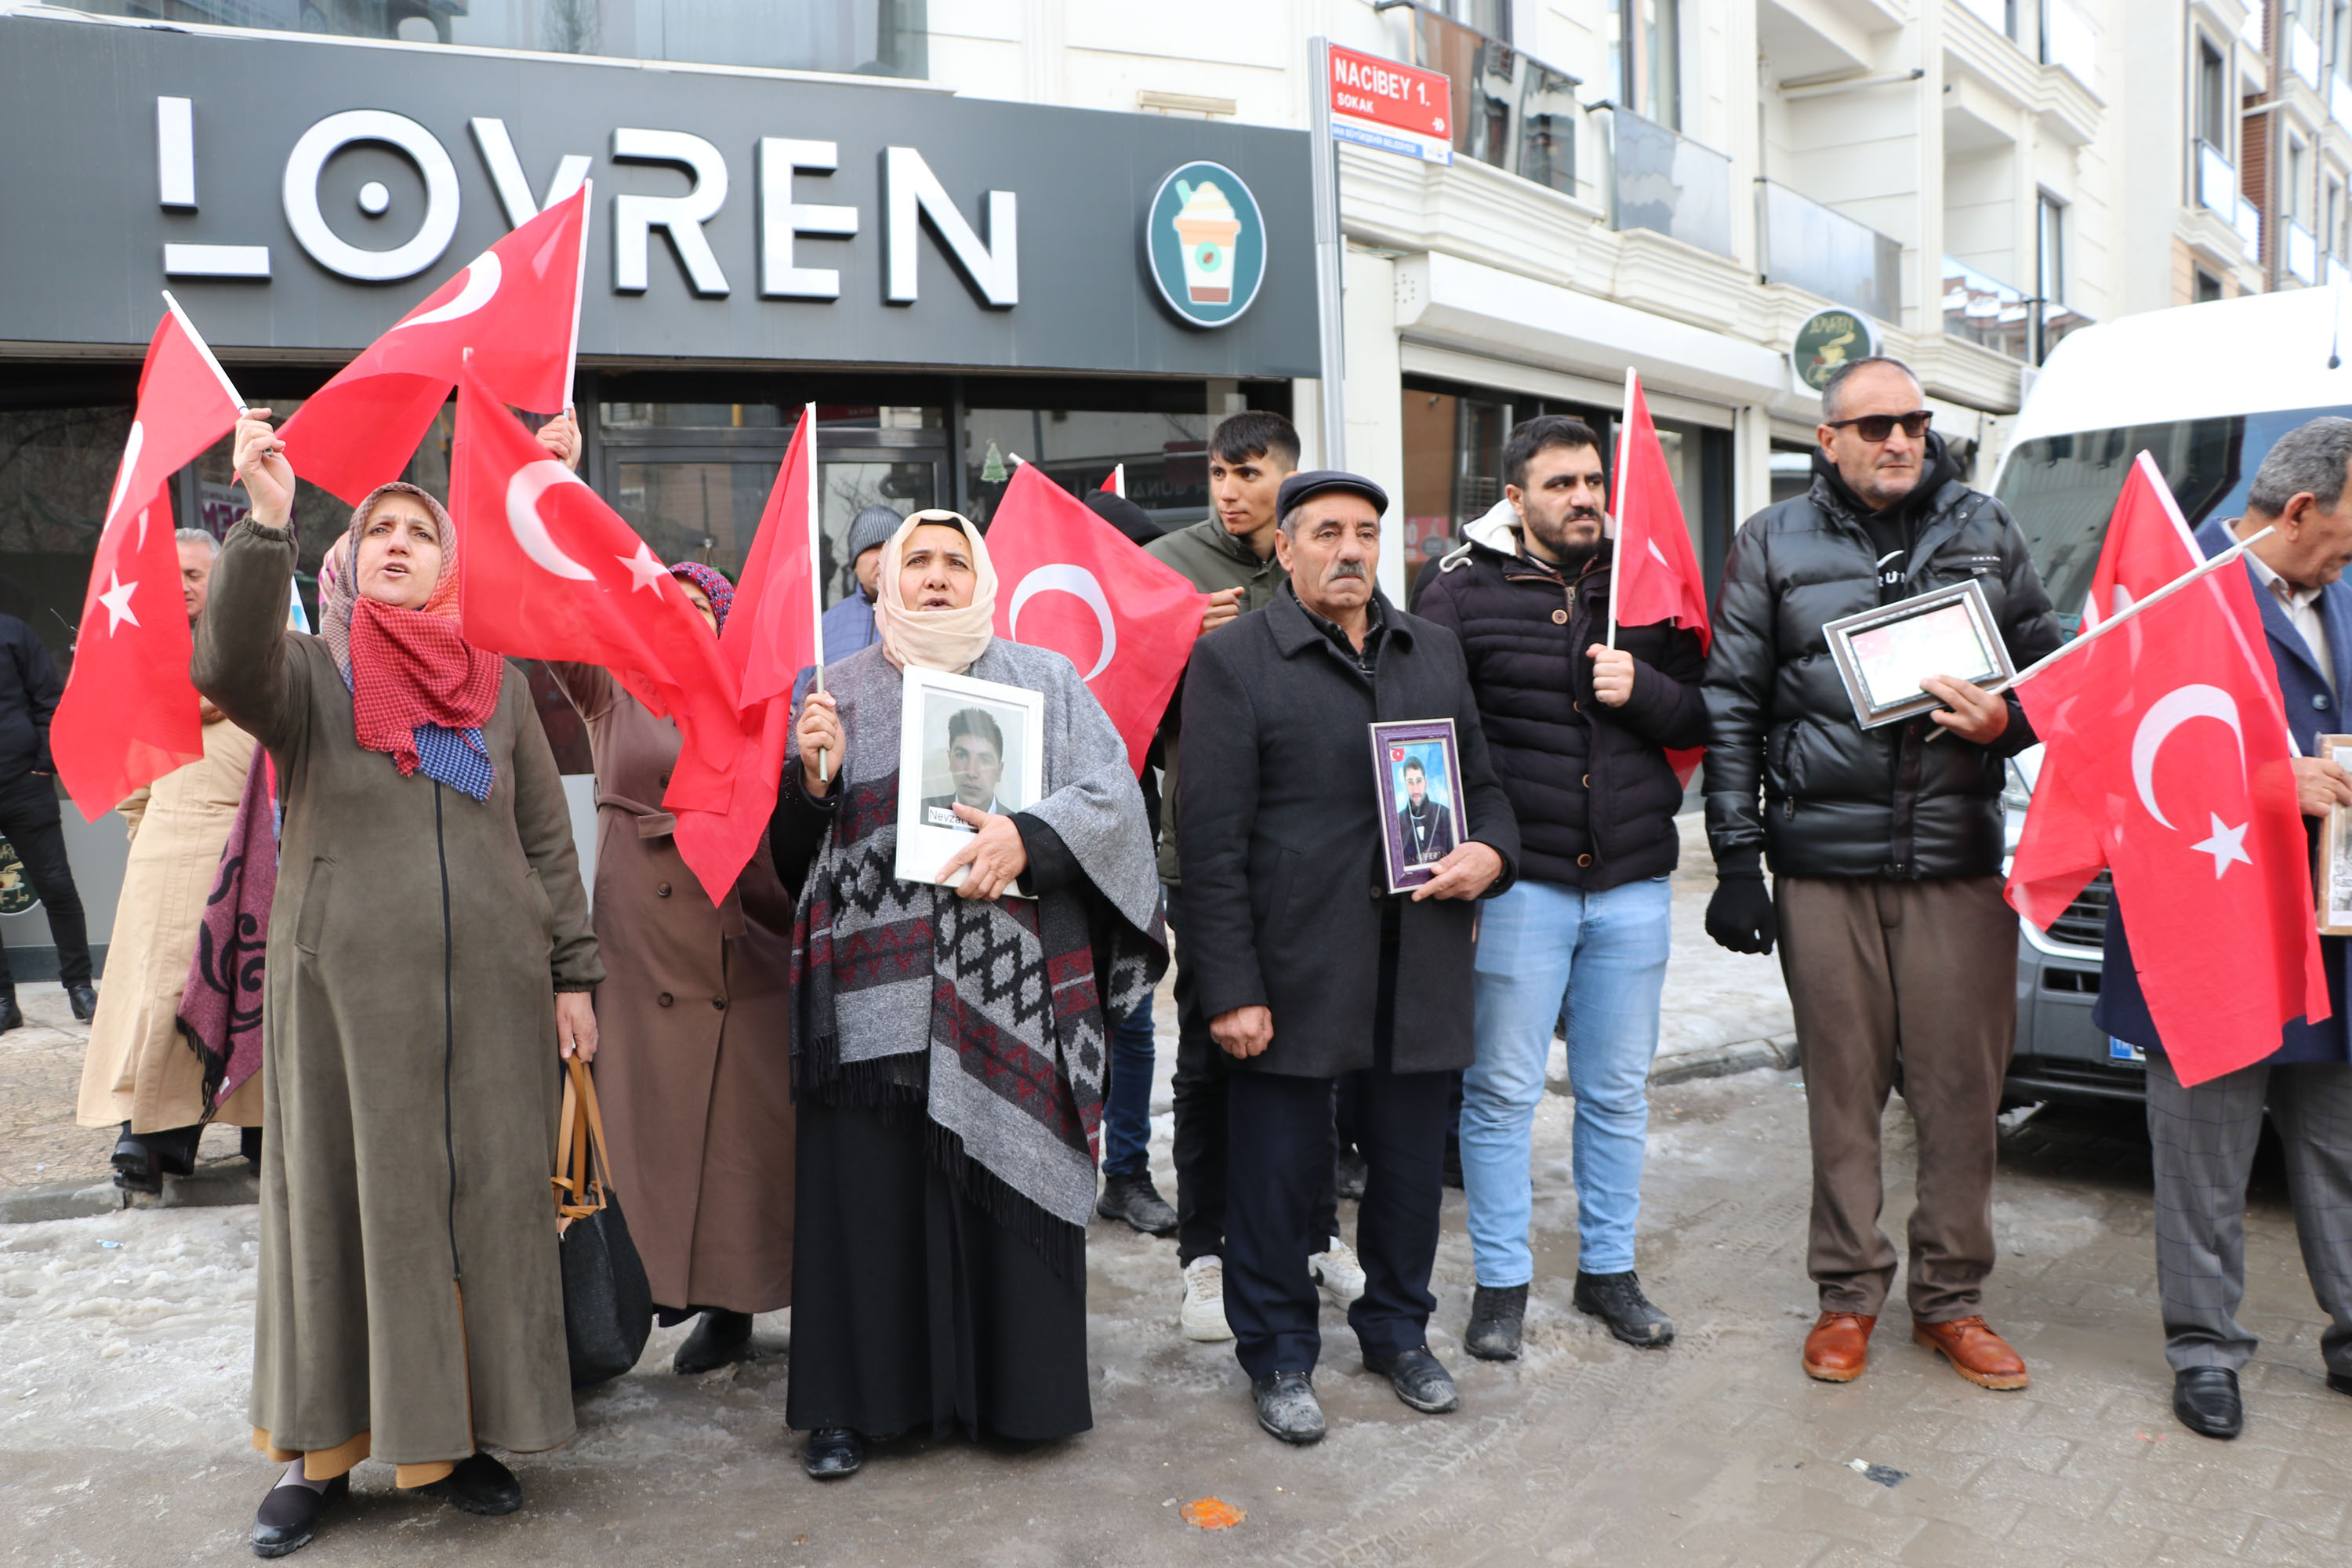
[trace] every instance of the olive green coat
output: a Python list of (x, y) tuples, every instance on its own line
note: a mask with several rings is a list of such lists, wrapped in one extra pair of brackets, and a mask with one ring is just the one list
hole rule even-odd
[(559, 773), (521, 674), (510, 666), (484, 736), (498, 780), (483, 804), (357, 744), (352, 697), (324, 642), (285, 626), (295, 552), (290, 533), (246, 521), (232, 530), (216, 563), (192, 669), (197, 688), (273, 755), (286, 813), (268, 950), (261, 1231), (251, 1422), (276, 1450), (330, 1450), (369, 1432), (373, 1457), (408, 1465), (457, 1460), (481, 1445), (528, 1452), (562, 1445), (573, 1432), (551, 1177), (560, 1094), (552, 993), (592, 988), (602, 977)]

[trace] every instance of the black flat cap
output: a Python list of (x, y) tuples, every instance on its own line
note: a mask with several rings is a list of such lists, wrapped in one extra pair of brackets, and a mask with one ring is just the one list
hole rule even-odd
[(1379, 484), (1360, 475), (1341, 470), (1320, 469), (1297, 472), (1283, 480), (1277, 493), (1277, 515), (1286, 517), (1297, 507), (1317, 495), (1332, 492), (1350, 493), (1368, 500), (1378, 512), (1384, 515), (1390, 501), (1386, 492)]

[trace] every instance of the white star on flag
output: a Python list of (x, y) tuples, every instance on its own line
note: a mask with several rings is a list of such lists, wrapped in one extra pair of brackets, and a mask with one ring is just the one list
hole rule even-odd
[(128, 584), (121, 582), (117, 572), (110, 571), (111, 584), (110, 591), (99, 596), (99, 601), (110, 614), (109, 636), (110, 637), (125, 620), (135, 626), (141, 624), (130, 607), (130, 599), (138, 585), (135, 580)]
[(632, 592), (648, 588), (659, 595), (659, 583), (668, 574), (667, 569), (654, 557), (646, 544), (641, 540), (635, 556), (615, 556), (633, 576)]
[(2212, 835), (2207, 839), (2191, 847), (2194, 850), (2213, 856), (2216, 879), (2220, 879), (2232, 861), (2252, 865), (2252, 860), (2243, 848), (2243, 842), (2250, 825), (2242, 825), (2233, 827), (2225, 826), (2218, 815), (2209, 813)]

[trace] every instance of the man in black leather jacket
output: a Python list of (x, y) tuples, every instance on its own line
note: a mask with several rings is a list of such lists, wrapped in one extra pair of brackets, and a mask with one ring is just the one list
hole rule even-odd
[[(1706, 789), (1707, 826), (1720, 879), (1706, 921), (1710, 936), (1734, 952), (1769, 952), (1778, 936), (1805, 1071), (1814, 1181), (1808, 1262), (1822, 1309), (1803, 1352), (1807, 1373), (1834, 1383), (1857, 1377), (1896, 1268), (1896, 1251), (1876, 1225), (1884, 1199), (1878, 1131), (1900, 1047), (1906, 1099), (1918, 1132), (1917, 1202), (1909, 1223), (1907, 1292), (1916, 1342), (1943, 1354), (1964, 1379), (1992, 1389), (2025, 1386), (2026, 1365), (1980, 1317), (1981, 1287), (1995, 1260), (1990, 1210), (2000, 1091), (2014, 1040), (2015, 921), (2002, 900), (2000, 793), (2005, 760), (2034, 740), (2016, 702), (1939, 676), (1922, 683), (1948, 708), (1899, 723), (1862, 730), (1822, 630), (1825, 622), (1973, 578), (1981, 586), (2011, 658), (2020, 668), (2056, 647), (2062, 636), (2019, 529), (1998, 500), (1967, 488), (1929, 421), (1917, 379), (1897, 361), (1871, 357), (1842, 368), (1825, 384), (1811, 489), (1748, 520), (1727, 559), (1704, 685), (1710, 728)], [(1777, 883), (1768, 895), (1759, 859), (1768, 853)]]

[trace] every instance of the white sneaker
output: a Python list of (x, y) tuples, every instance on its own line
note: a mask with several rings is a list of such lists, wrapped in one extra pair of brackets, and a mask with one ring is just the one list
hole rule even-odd
[(1345, 1308), (1362, 1296), (1366, 1289), (1366, 1274), (1355, 1253), (1340, 1237), (1333, 1236), (1328, 1250), (1312, 1255), (1308, 1260), (1310, 1275), (1336, 1306)]
[(1180, 1325), (1185, 1337), (1195, 1342), (1211, 1342), (1231, 1341), (1234, 1336), (1227, 1322), (1223, 1300), (1223, 1268), (1221, 1258), (1204, 1255), (1184, 1268), (1185, 1292), (1180, 1313)]

